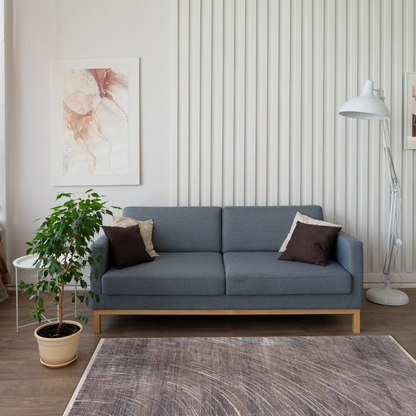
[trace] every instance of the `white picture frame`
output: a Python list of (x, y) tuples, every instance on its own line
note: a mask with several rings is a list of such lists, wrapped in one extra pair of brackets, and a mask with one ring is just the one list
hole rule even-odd
[(403, 121), (404, 129), (404, 150), (416, 150), (416, 72), (408, 72), (405, 74), (404, 91), (404, 123)]
[(140, 179), (140, 72), (139, 58), (104, 58), (102, 59), (61, 59), (53, 61), (53, 136), (52, 150), (53, 154), (52, 173), (52, 182), (54, 186), (140, 185)]

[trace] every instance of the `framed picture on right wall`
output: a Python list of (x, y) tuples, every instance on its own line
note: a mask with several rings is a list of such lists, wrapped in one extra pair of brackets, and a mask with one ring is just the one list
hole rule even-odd
[(416, 72), (407, 72), (405, 75), (405, 84), (404, 99), (405, 103), (404, 120), (404, 150), (416, 150)]

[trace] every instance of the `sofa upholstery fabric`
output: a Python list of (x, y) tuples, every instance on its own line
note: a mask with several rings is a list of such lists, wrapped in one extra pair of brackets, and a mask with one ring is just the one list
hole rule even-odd
[(220, 253), (205, 252), (185, 253), (169, 253), (159, 252), (159, 256), (151, 263), (146, 263), (119, 270), (112, 266), (102, 277), (102, 286), (103, 294), (120, 295), (223, 295), (225, 291), (225, 280), (222, 256)]
[(229, 252), (224, 254), (224, 263), (226, 274), (226, 295), (303, 295), (326, 294), (350, 294), (352, 289), (352, 277), (346, 270), (330, 258), (326, 267), (297, 262), (291, 262), (277, 261), (283, 253), (267, 252)]
[(222, 208), (218, 207), (126, 207), (123, 211), (123, 217), (129, 217), (140, 221), (144, 221), (152, 218), (154, 223), (153, 232), (153, 243), (155, 251), (159, 254), (162, 252), (221, 252), (222, 218)]
[(269, 251), (274, 251), (278, 252), (290, 229), (295, 216), (298, 211), (305, 215), (321, 220), (323, 219), (322, 212), (322, 208), (318, 206), (278, 206), (256, 207), (242, 207), (237, 206), (223, 208), (223, 252), (236, 252), (241, 251), (245, 252), (256, 251), (262, 252)]

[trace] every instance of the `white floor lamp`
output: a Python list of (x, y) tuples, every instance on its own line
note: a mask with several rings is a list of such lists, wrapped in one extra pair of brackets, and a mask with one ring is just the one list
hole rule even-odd
[[(372, 302), (384, 305), (395, 306), (401, 306), (409, 303), (409, 298), (404, 292), (390, 288), (390, 272), (391, 268), (393, 251), (395, 246), (400, 247), (403, 242), (396, 236), (397, 218), (397, 200), (400, 196), (400, 185), (394, 168), (391, 150), (389, 130), (387, 121), (390, 117), (389, 111), (387, 107), (384, 103), (384, 91), (381, 89), (373, 89), (373, 80), (367, 80), (362, 93), (357, 97), (346, 102), (342, 107), (339, 114), (350, 118), (381, 121), (382, 125), (385, 152), (390, 179), (391, 193), (391, 200), (389, 230), (386, 255), (383, 268), (384, 282), (384, 287), (369, 289), (366, 294), (366, 298)], [(373, 91), (377, 91), (377, 99), (374, 95)]]

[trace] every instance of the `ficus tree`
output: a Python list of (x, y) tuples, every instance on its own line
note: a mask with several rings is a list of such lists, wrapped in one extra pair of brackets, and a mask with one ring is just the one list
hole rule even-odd
[[(27, 251), (27, 255), (31, 254), (39, 256), (35, 264), (38, 277), (37, 282), (31, 283), (19, 282), (20, 287), (23, 291), (28, 293), (37, 306), (32, 312), (32, 316), (40, 322), (45, 311), (45, 305), (42, 295), (52, 296), (57, 306), (58, 304), (59, 317), (58, 334), (63, 324), (63, 302), (65, 286), (73, 281), (83, 289), (82, 293), (75, 291), (72, 298), (73, 303), (76, 297), (87, 305), (93, 299), (99, 302), (99, 296), (90, 290), (85, 292), (88, 284), (84, 277), (84, 271), (87, 266), (94, 266), (98, 262), (102, 262), (102, 257), (93, 255), (89, 247), (103, 223), (103, 215), (114, 215), (110, 209), (122, 209), (114, 206), (107, 207), (107, 202), (103, 200), (104, 196), (97, 194), (91, 189), (82, 194), (66, 193), (62, 192), (58, 194), (56, 200), (63, 200), (60, 205), (53, 207), (51, 215), (45, 218), (40, 227), (36, 230), (34, 239), (27, 243), (30, 247)], [(77, 318), (88, 323), (88, 318), (79, 313)], [(95, 268), (95, 274), (91, 273), (90, 278), (98, 278), (98, 270)]]

